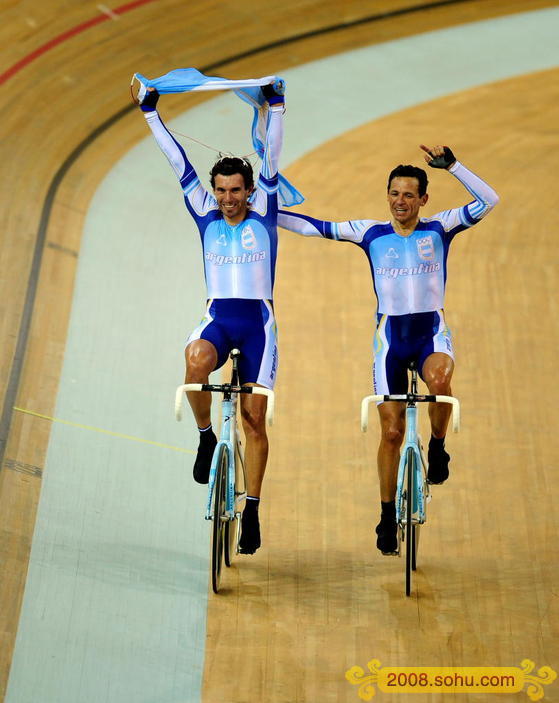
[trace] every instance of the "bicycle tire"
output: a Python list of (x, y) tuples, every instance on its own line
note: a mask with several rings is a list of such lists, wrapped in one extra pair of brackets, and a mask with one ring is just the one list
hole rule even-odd
[(226, 567), (231, 567), (233, 557), (236, 552), (236, 547), (238, 539), (238, 519), (236, 515), (235, 518), (226, 522), (224, 528), (224, 562)]
[(410, 596), (411, 592), (412, 574), (415, 557), (415, 547), (413, 517), (413, 504), (415, 476), (415, 454), (412, 448), (408, 448), (406, 455), (406, 488), (407, 494), (406, 503), (405, 530), (406, 552), (406, 596)]
[(246, 480), (244, 464), (244, 459), (240, 447), (240, 442), (237, 440), (235, 448), (235, 501), (234, 505), (235, 513), (235, 518), (227, 523), (224, 542), (225, 548), (224, 556), (226, 566), (230, 568), (233, 557), (238, 551), (241, 515), (237, 511), (237, 497), (246, 492)]
[(417, 568), (417, 557), (419, 548), (420, 526), (419, 524), (414, 524), (412, 528), (413, 535), (412, 546), (412, 569), (414, 572)]
[(229, 459), (227, 447), (222, 445), (218, 457), (216, 478), (214, 488), (214, 495), (212, 515), (212, 556), (211, 560), (212, 576), (212, 586), (214, 593), (218, 594), (220, 585), (221, 569), (223, 559), (225, 532), (227, 522), (221, 519), (225, 512), (226, 494), (226, 483)]

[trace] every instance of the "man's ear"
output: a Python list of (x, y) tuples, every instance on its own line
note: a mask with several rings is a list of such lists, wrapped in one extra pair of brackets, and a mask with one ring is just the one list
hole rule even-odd
[(421, 206), (424, 206), (427, 202), (429, 197), (428, 193), (426, 193), (422, 196), (421, 201)]

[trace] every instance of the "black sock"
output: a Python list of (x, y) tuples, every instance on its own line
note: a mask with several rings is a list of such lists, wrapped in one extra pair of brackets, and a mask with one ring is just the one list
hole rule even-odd
[(391, 519), (395, 520), (396, 516), (395, 504), (395, 500), (386, 502), (381, 501), (381, 517), (387, 519)]
[(210, 441), (215, 436), (212, 429), (212, 424), (210, 423), (207, 427), (203, 428), (198, 427), (199, 432), (200, 436), (200, 443), (204, 443)]
[(209, 476), (212, 458), (217, 441), (215, 435), (212, 430), (211, 422), (207, 428), (199, 428), (200, 438), (196, 458), (193, 469), (194, 480), (198, 483), (207, 484), (209, 480)]
[(259, 498), (250, 496), (247, 496), (242, 516), (241, 529), (241, 536), (239, 546), (240, 552), (244, 554), (253, 554), (261, 545), (260, 529), (258, 516)]
[(443, 450), (445, 445), (445, 439), (444, 435), (442, 438), (437, 438), (432, 435), (430, 439), (429, 446), (430, 449), (441, 450)]
[(250, 510), (248, 511), (258, 512), (259, 505), (260, 499), (259, 497), (247, 496), (244, 510)]

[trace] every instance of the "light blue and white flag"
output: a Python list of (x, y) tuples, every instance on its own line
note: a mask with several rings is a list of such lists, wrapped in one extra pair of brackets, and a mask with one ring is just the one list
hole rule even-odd
[[(194, 68), (185, 68), (171, 71), (164, 75), (154, 79), (149, 79), (138, 73), (134, 74), (133, 80), (138, 79), (140, 86), (137, 100), (141, 101), (145, 95), (147, 88), (155, 88), (160, 94), (216, 90), (233, 90), (237, 96), (250, 105), (254, 110), (251, 131), (253, 145), (258, 156), (262, 158), (264, 150), (268, 112), (268, 104), (260, 87), (281, 80), (278, 76), (270, 76), (254, 79), (230, 80), (217, 77), (206, 76)], [(305, 200), (301, 193), (280, 174), (278, 174), (279, 186), (278, 185), (280, 203), (284, 206), (293, 206), (301, 203)]]

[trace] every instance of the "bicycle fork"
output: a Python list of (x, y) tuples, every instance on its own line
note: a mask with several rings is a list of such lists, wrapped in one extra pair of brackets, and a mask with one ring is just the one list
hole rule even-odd
[[(421, 452), (418, 444), (420, 440), (417, 430), (418, 413), (416, 404), (409, 404), (406, 409), (406, 434), (405, 443), (401, 454), (397, 485), (396, 520), (400, 525), (405, 524), (407, 518), (406, 511), (410, 508), (413, 522), (417, 524), (423, 524), (426, 518), (425, 511), (425, 497), (423, 485), (423, 466)], [(407, 472), (413, 471), (411, 496), (407, 495)], [(409, 456), (413, 461), (407, 460)], [(406, 471), (402, 470), (407, 465)]]

